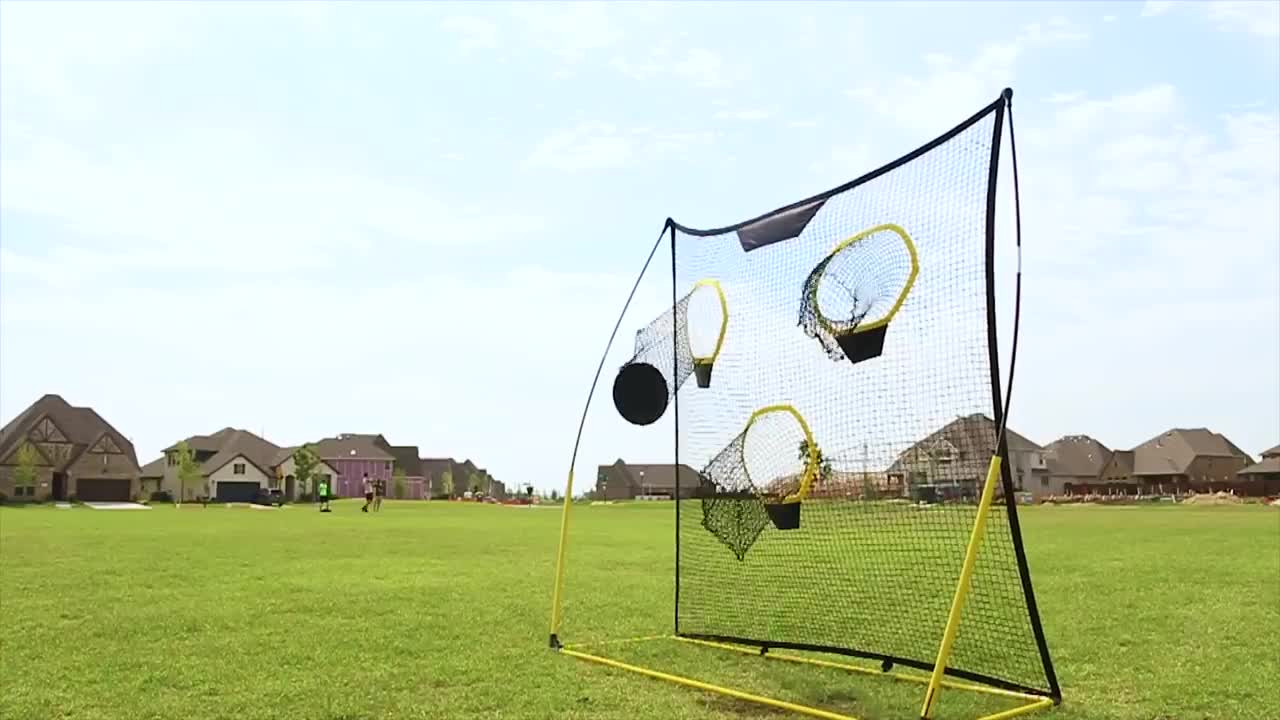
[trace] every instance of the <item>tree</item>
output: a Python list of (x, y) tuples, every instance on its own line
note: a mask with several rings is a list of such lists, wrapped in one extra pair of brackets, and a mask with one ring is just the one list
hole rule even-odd
[(472, 472), (469, 476), (469, 488), (474, 495), (480, 494), (484, 488), (484, 483), (483, 478), (479, 473)]
[(179, 495), (176, 502), (180, 505), (186, 496), (185, 491), (189, 483), (200, 488), (203, 479), (199, 464), (195, 460), (193, 452), (185, 440), (179, 443), (175, 451), (176, 464), (179, 483)]
[(294, 467), (294, 476), (301, 492), (307, 492), (308, 484), (320, 463), (320, 459), (310, 443), (299, 448), (293, 453)]
[(452, 470), (446, 470), (441, 474), (440, 492), (448, 498), (452, 498), (454, 491), (454, 484)]
[(398, 464), (394, 467), (393, 478), (393, 494), (396, 499), (403, 499), (406, 491), (407, 483), (407, 476), (403, 468)]
[(34, 496), (39, 471), (37, 466), (40, 462), (40, 456), (34, 446), (29, 442), (23, 444), (18, 450), (16, 459), (17, 463), (11, 475), (16, 494), (18, 488), (23, 487), (30, 488), (28, 496)]
[[(820, 447), (815, 446), (815, 450), (818, 469), (817, 475), (814, 479), (815, 484), (819, 484), (828, 480), (831, 476), (833, 471), (830, 461), (826, 459)], [(807, 439), (802, 439), (799, 444), (798, 449), (798, 459), (807, 464), (810, 460), (809, 453), (810, 449), (809, 444)]]

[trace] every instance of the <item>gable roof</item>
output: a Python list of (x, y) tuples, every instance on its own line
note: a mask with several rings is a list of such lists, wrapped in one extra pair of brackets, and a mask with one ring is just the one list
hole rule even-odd
[(62, 432), (71, 448), (69, 455), (55, 466), (55, 470), (63, 470), (73, 464), (105, 434), (110, 437), (117, 447), (129, 460), (133, 467), (137, 468), (136, 450), (131, 442), (91, 408), (72, 406), (57, 394), (46, 394), (0, 429), (0, 458), (3, 458), (46, 417)]
[(1280, 474), (1280, 454), (1276, 454), (1263, 458), (1259, 463), (1251, 465), (1238, 471), (1236, 475), (1276, 474)]
[(451, 470), (453, 459), (445, 458), (420, 458), (420, 468), (423, 477), (430, 479), (441, 477), (444, 472)]
[(670, 464), (627, 463), (620, 458), (610, 465), (599, 465), (597, 474), (603, 474), (610, 479), (623, 479), (630, 487), (640, 490), (644, 488), (671, 491), (676, 489), (677, 472), (679, 472), (680, 487), (685, 488), (697, 488), (700, 475), (695, 469), (683, 463), (678, 466)]
[(359, 460), (373, 460), (392, 461), (395, 457), (388, 451), (380, 447), (376, 439), (382, 436), (346, 434), (331, 438), (322, 439), (314, 445), (314, 449), (323, 460), (329, 461), (358, 459)]
[[(210, 435), (195, 435), (184, 439), (192, 451), (216, 452), (221, 449), (228, 436), (236, 432), (236, 429), (229, 427), (224, 428)], [(181, 440), (164, 449), (165, 453), (176, 450)]]
[[(997, 428), (992, 418), (980, 413), (958, 417), (914, 444), (899, 455), (886, 471), (892, 473), (901, 473), (928, 453), (929, 449), (944, 443), (949, 444), (960, 456), (949, 466), (966, 479), (972, 474), (969, 465), (986, 466), (996, 448)], [(1040, 451), (1042, 447), (1006, 426), (1006, 443), (1010, 451)]]
[(405, 475), (409, 477), (421, 477), (423, 472), (422, 462), (419, 456), (419, 448), (416, 446), (391, 446), (391, 452), (396, 466), (404, 471)]
[(150, 478), (162, 478), (166, 465), (166, 457), (163, 456), (142, 466), (140, 470), (140, 477), (145, 479)]
[[(217, 471), (237, 457), (241, 456), (263, 473), (270, 476), (279, 447), (249, 431), (226, 427), (210, 435), (194, 435), (184, 440), (193, 451), (212, 452), (212, 456), (200, 463), (201, 474), (207, 476)], [(166, 453), (175, 450), (180, 443), (175, 443), (164, 450)]]
[(1274, 457), (1280, 457), (1280, 445), (1276, 446), (1262, 452), (1261, 455), (1262, 458), (1267, 459)]
[(1205, 428), (1173, 428), (1133, 448), (1134, 460), (1133, 475), (1153, 475), (1184, 474), (1198, 457), (1230, 457), (1243, 458), (1247, 464), (1252, 464), (1252, 459), (1226, 438)]
[(1111, 450), (1092, 437), (1085, 435), (1069, 435), (1056, 440), (1045, 447), (1046, 463), (1052, 476), (1097, 477), (1111, 457)]

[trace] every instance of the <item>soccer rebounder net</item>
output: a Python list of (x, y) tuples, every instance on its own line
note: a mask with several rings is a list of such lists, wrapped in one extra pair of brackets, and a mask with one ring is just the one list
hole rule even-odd
[[(656, 581), (651, 558), (634, 561), (636, 537), (611, 535), (618, 514), (655, 511), (593, 508), (578, 521), (596, 538), (591, 556), (609, 555), (604, 570), (576, 566), (569, 545), (573, 493), (614, 485), (607, 498), (627, 497), (619, 486), (637, 482), (623, 464), (592, 488), (575, 488), (572, 463), (563, 510), (550, 633), (551, 647), (580, 659), (825, 719), (854, 716), (678, 672), (670, 652), (623, 659), (622, 646), (645, 641), (760, 656), (751, 660), (877, 675), (918, 685), (921, 718), (933, 718), (941, 691), (986, 693), (1006, 705), (972, 714), (1000, 720), (1054, 705), (1062, 699), (1039, 619), (1018, 523), (1016, 492), (1003, 430), (1012, 383), (1001, 386), (996, 317), (996, 186), (1005, 122), (1012, 151), (1011, 90), (999, 98), (939, 138), (841, 187), (730, 227), (698, 231), (668, 220), (614, 330), (634, 331), (634, 346), (598, 372), (613, 376), (614, 442), (629, 445), (627, 434), (662, 433), (665, 462), (648, 467), (643, 494), (658, 486), (674, 500), (672, 573)], [(627, 310), (647, 286), (666, 299), (632, 319)], [(575, 632), (594, 618), (623, 637)], [(669, 629), (642, 626), (672, 604)]]

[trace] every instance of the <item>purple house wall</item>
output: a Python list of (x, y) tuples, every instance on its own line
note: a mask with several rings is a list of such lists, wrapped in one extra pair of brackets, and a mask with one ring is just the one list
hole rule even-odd
[(332, 466), (338, 473), (336, 484), (339, 495), (343, 497), (359, 497), (363, 494), (362, 487), (363, 476), (367, 473), (371, 480), (383, 480), (390, 484), (393, 472), (390, 468), (390, 460), (322, 458)]
[(340, 497), (359, 497), (363, 495), (362, 484), (363, 476), (367, 473), (371, 480), (385, 480), (390, 493), (393, 470), (393, 456), (379, 448), (366, 438), (359, 436), (341, 436), (323, 440), (316, 444), (317, 454), (336, 471), (335, 489)]

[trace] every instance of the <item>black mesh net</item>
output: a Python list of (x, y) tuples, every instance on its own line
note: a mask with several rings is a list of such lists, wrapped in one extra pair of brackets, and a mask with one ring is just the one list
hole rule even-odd
[(669, 395), (674, 395), (693, 372), (693, 355), (689, 340), (688, 327), (688, 308), (693, 295), (692, 291), (679, 299), (676, 305), (636, 332), (634, 354), (628, 364), (645, 363), (653, 366), (661, 372), (667, 383)]
[[(702, 278), (717, 278), (733, 303), (712, 387), (678, 395), (678, 463), (703, 469), (697, 488), (685, 488), (678, 503), (678, 631), (681, 635), (865, 656), (931, 669), (941, 639), (989, 460), (996, 447), (987, 259), (989, 201), (995, 110), (929, 150), (857, 186), (716, 235), (672, 230), (678, 288)], [(1011, 687), (1047, 692), (1050, 681), (1039, 650), (1017, 560), (1011, 502), (993, 505), (948, 672)], [(822, 456), (804, 493), (799, 489), (813, 459), (799, 449), (806, 436), (789, 412), (743, 427), (757, 409), (784, 404), (803, 417)], [(682, 316), (684, 301), (636, 354), (660, 347)], [(797, 525), (782, 529), (772, 513), (780, 505), (796, 507)], [(669, 368), (679, 330), (653, 354)], [(692, 365), (691, 354), (682, 352), (675, 377), (683, 378)]]
[[(799, 323), (806, 333), (817, 340), (832, 360), (862, 360), (880, 354), (888, 323), (908, 294), (916, 274), (916, 256), (913, 242), (902, 228), (888, 225), (864, 230), (843, 241), (817, 264), (805, 280), (800, 304)], [(851, 346), (851, 353), (846, 353), (843, 346)]]
[(765, 527), (771, 523), (780, 529), (791, 524), (782, 519), (799, 508), (786, 505), (797, 503), (810, 488), (817, 465), (815, 454), (810, 452), (807, 433), (798, 416), (789, 407), (765, 408), (752, 415), (746, 428), (712, 459), (701, 472), (698, 493), (701, 503), (703, 527), (714, 535), (741, 560)]

